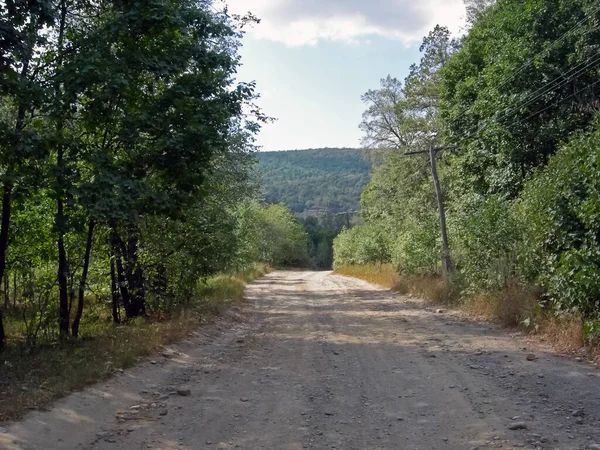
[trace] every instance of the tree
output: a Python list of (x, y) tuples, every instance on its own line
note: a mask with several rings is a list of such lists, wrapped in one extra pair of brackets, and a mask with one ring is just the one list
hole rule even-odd
[[(9, 107), (2, 115), (2, 124), (0, 131), (2, 146), (1, 158), (3, 191), (2, 200), (2, 218), (0, 226), (0, 280), (4, 278), (6, 267), (6, 256), (10, 234), (12, 197), (15, 184), (21, 180), (31, 161), (39, 156), (36, 144), (39, 137), (36, 120), (38, 107), (45, 95), (45, 85), (38, 73), (44, 64), (43, 50), (46, 42), (45, 28), (53, 25), (55, 18), (52, 3), (44, 0), (28, 2), (8, 2), (0, 6), (0, 75), (0, 92)], [(2, 314), (0, 310), (0, 349), (4, 342), (4, 332), (2, 324)]]
[(515, 199), (522, 189), (523, 181), (535, 168), (546, 163), (565, 136), (590, 124), (596, 112), (598, 65), (592, 50), (597, 45), (598, 35), (596, 24), (598, 17), (597, 4), (587, 0), (566, 1), (554, 0), (548, 2), (505, 0), (500, 2), (475, 24), (463, 42), (463, 46), (443, 69), (443, 103), (441, 108), (446, 140), (456, 145), (455, 166), (460, 166), (462, 183), (456, 189), (481, 195), (495, 194)]
[(485, 12), (492, 6), (496, 3), (496, 0), (464, 0), (467, 16), (467, 21), (470, 25), (474, 25), (478, 21), (479, 21)]
[[(120, 300), (128, 318), (146, 314), (146, 299), (179, 276), (181, 288), (194, 290), (199, 278), (233, 267), (237, 242), (230, 238), (237, 233), (236, 204), (257, 191), (248, 183), (254, 135), (266, 119), (253, 104), (255, 84), (235, 82), (242, 28), (256, 19), (251, 16), (240, 17), (213, 10), (211, 1), (87, 2), (61, 0), (7, 3), (0, 6), (0, 89), (0, 131), (1, 139), (0, 170), (4, 191), (0, 234), (0, 281), (8, 269), (23, 276), (20, 307), (30, 308), (32, 329), (51, 328), (46, 315), (57, 314), (60, 337), (78, 336), (89, 279), (110, 281), (114, 321), (120, 320)], [(162, 253), (165, 263), (148, 258), (149, 248)], [(40, 305), (36, 290), (44, 290), (43, 312), (32, 308)], [(0, 313), (0, 347), (5, 341)], [(53, 277), (47, 269), (58, 261)], [(175, 234), (193, 236), (185, 242)], [(7, 253), (9, 240), (14, 251)], [(171, 244), (169, 250), (157, 243)], [(166, 240), (157, 231), (166, 232)]]
[[(82, 185), (82, 199), (92, 219), (111, 228), (110, 238), (120, 292), (128, 318), (145, 314), (144, 272), (139, 260), (140, 226), (145, 217), (158, 215), (177, 219), (186, 208), (194, 204), (206, 194), (202, 186), (219, 156), (229, 154), (234, 134), (247, 136), (256, 130), (256, 123), (240, 122), (243, 106), (254, 99), (254, 85), (232, 82), (238, 61), (236, 52), (240, 35), (232, 19), (225, 14), (215, 13), (206, 5), (182, 0), (168, 4), (158, 1), (150, 8), (145, 4), (120, 4), (110, 8), (87, 35), (82, 36), (83, 46), (94, 48), (95, 52), (82, 54), (75, 67), (91, 67), (92, 80), (84, 80), (82, 122), (90, 147), (84, 156), (90, 168), (90, 181)], [(144, 45), (140, 45), (139, 36), (144, 33)]]
[(362, 101), (369, 106), (364, 113), (360, 128), (364, 134), (362, 143), (365, 148), (405, 148), (411, 144), (410, 136), (406, 135), (403, 125), (405, 120), (404, 111), (399, 106), (404, 99), (403, 83), (389, 75), (380, 82), (380, 90), (370, 90), (362, 96)]
[(410, 73), (403, 86), (395, 79), (389, 77), (383, 80), (381, 89), (377, 91), (370, 91), (362, 98), (370, 105), (363, 117), (361, 127), (366, 133), (365, 144), (381, 148), (396, 148), (409, 155), (428, 154), (430, 167), (437, 200), (442, 240), (442, 272), (445, 277), (451, 270), (451, 264), (443, 194), (437, 171), (437, 161), (439, 150), (436, 145), (439, 133), (438, 112), (441, 100), (440, 89), (441, 76), (440, 70), (459, 47), (458, 41), (452, 39), (449, 30), (438, 25), (424, 40), (420, 49), (423, 54), (420, 64), (411, 66)]

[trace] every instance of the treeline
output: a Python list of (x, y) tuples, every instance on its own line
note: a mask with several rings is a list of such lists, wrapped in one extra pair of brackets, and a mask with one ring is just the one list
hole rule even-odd
[(305, 218), (312, 216), (317, 217), (359, 210), (360, 194), (369, 181), (372, 166), (361, 149), (342, 149), (327, 148), (305, 150), (270, 152), (259, 153), (259, 168), (266, 203), (274, 204), (283, 203), (295, 213)]
[[(362, 195), (362, 225), (342, 233), (335, 242), (335, 266), (374, 262), (391, 263), (403, 275), (426, 277), (441, 275), (443, 256), (447, 256), (449, 281), (463, 295), (492, 296), (519, 285), (522, 292), (536, 292), (537, 306), (555, 315), (568, 314), (586, 318), (585, 335), (597, 334), (600, 303), (600, 128), (598, 103), (600, 67), (597, 51), (600, 40), (600, 9), (594, 0), (499, 0), (495, 2), (467, 1), (471, 28), (462, 39), (453, 39), (446, 28), (437, 27), (423, 40), (421, 63), (413, 65), (405, 82), (389, 77), (383, 80), (380, 89), (368, 92), (364, 97), (367, 107), (362, 125), (366, 146), (383, 149), (384, 162), (378, 166), (372, 180)], [(514, 312), (513, 321), (529, 323), (533, 311), (525, 304)], [(436, 197), (433, 169), (437, 169), (440, 189)], [(447, 231), (448, 247), (446, 252), (442, 231)], [(439, 220), (445, 211), (447, 223)]]
[(310, 261), (310, 266), (315, 269), (322, 270), (331, 270), (333, 266), (333, 243), (335, 239), (344, 227), (348, 227), (356, 219), (356, 214), (329, 214), (316, 217), (309, 217), (300, 220), (308, 237), (308, 254)]
[(3, 195), (0, 234), (0, 279), (4, 298), (0, 305), (0, 348), (6, 343), (2, 312), (10, 318), (8, 329), (14, 342), (78, 337), (87, 300), (109, 311), (108, 321), (123, 322), (193, 302), (203, 279), (214, 273), (244, 269), (257, 261), (282, 266), (306, 257), (306, 235), (293, 215), (281, 206), (261, 207), (254, 169), (254, 137), (265, 117), (257, 110), (250, 116), (244, 113), (255, 97), (254, 85), (235, 81), (243, 28), (255, 18), (231, 16), (215, 10), (211, 1), (170, 0), (124, 1), (35, 0), (26, 2), (7, 1), (0, 4), (0, 177)]

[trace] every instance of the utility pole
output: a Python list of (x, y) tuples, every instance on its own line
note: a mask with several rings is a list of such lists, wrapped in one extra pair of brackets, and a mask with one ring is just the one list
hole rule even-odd
[(440, 220), (442, 239), (442, 274), (445, 279), (452, 271), (452, 267), (448, 240), (446, 220), (444, 199), (437, 171), (437, 151), (431, 143), (429, 149), (429, 154), (432, 174), (435, 188)]
[(404, 154), (408, 156), (412, 155), (428, 153), (434, 184), (439, 214), (442, 239), (442, 255), (441, 257), (442, 273), (443, 278), (447, 278), (452, 272), (452, 265), (448, 239), (446, 219), (444, 198), (437, 171), (437, 156), (438, 152), (446, 149), (446, 147), (434, 147), (431, 142), (427, 151), (408, 152)]

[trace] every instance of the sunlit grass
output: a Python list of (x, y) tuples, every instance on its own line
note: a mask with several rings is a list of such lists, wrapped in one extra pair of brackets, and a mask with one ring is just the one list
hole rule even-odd
[(501, 291), (484, 294), (462, 294), (459, 286), (451, 281), (433, 276), (428, 277), (408, 276), (398, 274), (391, 265), (368, 264), (364, 265), (345, 266), (337, 268), (335, 273), (358, 278), (396, 291), (402, 294), (421, 298), (432, 303), (455, 307), (472, 315), (497, 322), (507, 327), (518, 328), (528, 333), (537, 335), (541, 340), (548, 343), (560, 351), (575, 351), (581, 349), (584, 344), (588, 344), (587, 350), (591, 358), (600, 358), (600, 345), (597, 338), (586, 340), (584, 336), (584, 324), (580, 317), (564, 315), (558, 316), (550, 311), (544, 311), (538, 306), (542, 293), (539, 287), (524, 285), (515, 281), (509, 281)]
[(336, 268), (335, 273), (342, 275), (358, 278), (383, 287), (391, 289), (395, 287), (400, 280), (400, 275), (396, 272), (394, 270), (391, 264), (368, 264), (364, 265), (348, 265)]

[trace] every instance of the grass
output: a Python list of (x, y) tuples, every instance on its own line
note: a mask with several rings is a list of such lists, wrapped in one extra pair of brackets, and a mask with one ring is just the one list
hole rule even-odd
[(472, 314), (499, 321), (503, 325), (509, 327), (521, 326), (526, 318), (540, 317), (538, 305), (543, 292), (539, 288), (531, 286), (526, 286), (513, 280), (509, 280), (502, 290), (485, 295), (472, 295), (465, 297), (462, 305), (462, 309)]
[(336, 268), (335, 272), (341, 275), (352, 276), (396, 291), (402, 294), (420, 297), (432, 303), (455, 307), (464, 311), (471, 315), (498, 322), (506, 327), (518, 328), (528, 333), (536, 335), (540, 340), (563, 352), (578, 352), (585, 346), (591, 359), (600, 358), (600, 339), (584, 339), (584, 323), (581, 318), (574, 316), (557, 316), (538, 307), (542, 292), (537, 286), (527, 286), (510, 279), (503, 289), (497, 292), (484, 295), (462, 295), (460, 288), (454, 283), (435, 276), (423, 277), (407, 276), (396, 273), (391, 265), (370, 264), (357, 266), (345, 266)]
[[(221, 311), (242, 301), (246, 283), (267, 273), (268, 267), (258, 266), (250, 270), (231, 275), (221, 275), (210, 278), (201, 289), (201, 296), (192, 306), (178, 311), (165, 320), (153, 321), (138, 319), (126, 325), (112, 325), (109, 314), (99, 317), (93, 316), (93, 320), (88, 317), (82, 325), (82, 340), (63, 343), (48, 342), (33, 348), (13, 342), (0, 356), (0, 422), (20, 418), (29, 410), (47, 407), (56, 399), (94, 383), (107, 378), (117, 370), (132, 366), (142, 357), (154, 354), (165, 346), (183, 339), (201, 325), (212, 321)], [(7, 330), (11, 333), (18, 332), (20, 328), (17, 320), (7, 320)]]
[(421, 297), (434, 303), (449, 305), (457, 301), (459, 297), (459, 293), (455, 287), (450, 283), (438, 277), (431, 276), (427, 277), (407, 276), (398, 274), (391, 264), (369, 264), (363, 265), (344, 266), (336, 268), (335, 272), (341, 275), (352, 276), (396, 291), (402, 294)]
[(400, 280), (400, 275), (396, 272), (390, 264), (368, 264), (366, 265), (353, 265), (343, 266), (335, 269), (335, 273), (342, 275), (354, 277), (391, 289), (396, 287)]

